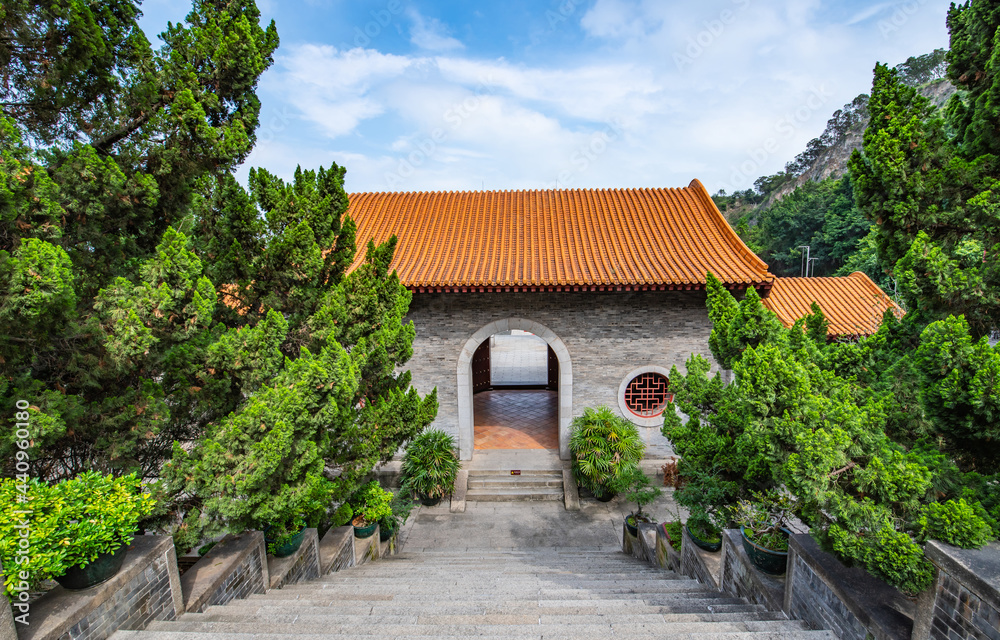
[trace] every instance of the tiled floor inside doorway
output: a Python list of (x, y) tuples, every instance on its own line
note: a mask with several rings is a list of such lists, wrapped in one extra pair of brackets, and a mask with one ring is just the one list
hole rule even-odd
[(542, 390), (491, 390), (473, 395), (475, 435), (475, 449), (558, 449), (558, 392)]

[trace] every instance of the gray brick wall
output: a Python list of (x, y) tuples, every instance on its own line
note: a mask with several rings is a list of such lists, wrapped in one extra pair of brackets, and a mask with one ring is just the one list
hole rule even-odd
[(752, 563), (744, 548), (741, 531), (737, 529), (727, 529), (722, 532), (723, 541), (721, 586), (723, 591), (737, 597), (743, 598), (752, 603), (761, 605), (772, 611), (781, 610), (784, 598), (785, 576), (770, 576), (758, 570)]
[(353, 566), (354, 562), (354, 549), (353, 544), (345, 544), (340, 549), (340, 550), (332, 564), (331, 572), (335, 572)]
[(151, 565), (139, 573), (122, 588), (68, 630), (61, 638), (65, 640), (102, 640), (109, 637), (116, 629), (143, 629), (153, 620), (173, 620), (175, 616), (173, 597), (170, 590), (170, 582), (166, 566), (167, 558), (162, 555), (157, 557)]
[(172, 540), (166, 536), (136, 536), (128, 548), (122, 567), (114, 576), (102, 583), (82, 591), (69, 591), (58, 586), (32, 602), (28, 626), (18, 625), (17, 634), (23, 640), (42, 638), (101, 640), (110, 636), (118, 629), (142, 629), (155, 620), (174, 620), (177, 614), (178, 595), (173, 590), (177, 569)]
[[(538, 322), (553, 331), (565, 344), (570, 354), (573, 371), (573, 415), (580, 415), (586, 407), (608, 405), (618, 412), (617, 394), (622, 379), (635, 368), (646, 365), (677, 366), (683, 372), (685, 360), (694, 352), (711, 359), (708, 341), (711, 330), (703, 292), (663, 291), (656, 292), (516, 293), (414, 294), (408, 317), (415, 325), (414, 355), (406, 366), (412, 373), (414, 386), (422, 393), (438, 388), (439, 410), (434, 426), (458, 436), (457, 364), (461, 350), (476, 331), (493, 321), (516, 317)], [(646, 456), (670, 455), (673, 451), (655, 428), (640, 428), (650, 448)]]
[(226, 577), (201, 606), (192, 612), (203, 612), (211, 605), (221, 605), (236, 599), (243, 599), (254, 593), (265, 593), (267, 587), (264, 583), (264, 573), (260, 553), (254, 552), (247, 554), (234, 570), (230, 573)]
[(812, 628), (832, 630), (842, 640), (865, 640), (869, 633), (865, 626), (850, 610), (847, 605), (827, 584), (799, 554), (791, 553), (789, 561), (790, 571), (793, 576), (793, 587), (788, 598), (786, 614), (791, 618), (807, 621)]
[(935, 640), (952, 640), (956, 638), (970, 638), (1000, 640), (1000, 610), (972, 592), (946, 572), (942, 572), (937, 584), (937, 597), (935, 601), (933, 622), (930, 631), (931, 638)]
[(271, 588), (280, 588), (284, 586), (319, 577), (320, 573), (320, 568), (318, 544), (318, 539), (315, 529), (307, 530), (307, 534), (291, 566), (283, 576), (279, 578), (276, 585), (273, 578)]
[(719, 589), (719, 578), (716, 566), (709, 567), (707, 562), (712, 561), (715, 566), (721, 561), (719, 552), (709, 553), (698, 548), (692, 541), (685, 528), (683, 530), (682, 547), (680, 555), (680, 571), (682, 575), (689, 576), (714, 589)]

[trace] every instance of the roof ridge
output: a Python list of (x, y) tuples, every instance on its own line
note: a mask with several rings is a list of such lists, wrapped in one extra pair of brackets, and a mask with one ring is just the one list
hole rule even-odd
[(432, 190), (390, 191), (361, 191), (348, 193), (349, 198), (367, 196), (395, 196), (418, 195), (455, 194), (520, 193), (548, 193), (571, 192), (632, 192), (655, 191), (684, 191), (698, 187), (705, 189), (701, 182), (696, 180), (687, 187), (663, 187), (659, 186), (631, 187), (592, 187), (558, 188), (503, 189), (455, 190), (450, 189)]

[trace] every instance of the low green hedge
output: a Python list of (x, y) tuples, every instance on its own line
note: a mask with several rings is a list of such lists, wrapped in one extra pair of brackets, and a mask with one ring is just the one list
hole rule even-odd
[(154, 503), (152, 496), (144, 491), (140, 481), (133, 475), (117, 478), (89, 472), (52, 485), (33, 478), (24, 483), (12, 478), (0, 479), (0, 556), (5, 574), (4, 591), (10, 599), (27, 598), (18, 594), (35, 588), (44, 580), (63, 575), (68, 568), (87, 565), (102, 554), (131, 543), (139, 520), (151, 513)]

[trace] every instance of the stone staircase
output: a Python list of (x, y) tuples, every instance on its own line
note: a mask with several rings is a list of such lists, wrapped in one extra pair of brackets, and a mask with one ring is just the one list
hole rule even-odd
[(654, 567), (623, 554), (583, 548), (543, 548), (513, 551), (430, 551), (394, 556), (228, 604), (208, 608), (204, 613), (183, 615), (178, 621), (153, 623), (145, 631), (117, 631), (111, 640), (252, 640), (380, 638), (415, 639), (484, 637), (513, 639), (664, 638), (755, 640), (836, 640), (829, 631), (809, 631), (804, 624), (709, 589), (697, 582)]
[(468, 490), (465, 499), (469, 501), (492, 502), (530, 501), (556, 501), (564, 499), (563, 470), (525, 469), (520, 471), (520, 475), (512, 475), (509, 470), (470, 469), (468, 477)]

